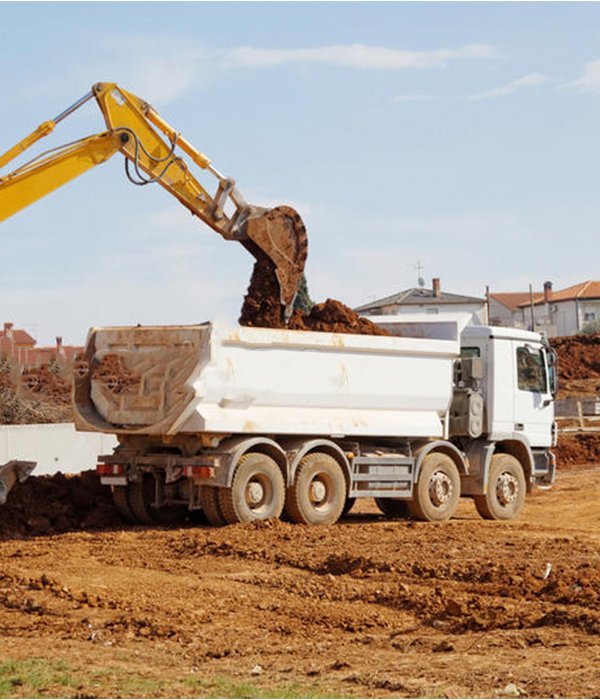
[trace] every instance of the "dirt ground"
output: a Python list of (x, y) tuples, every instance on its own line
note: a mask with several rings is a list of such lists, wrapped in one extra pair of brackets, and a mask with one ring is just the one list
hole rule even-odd
[(511, 523), (481, 521), (467, 499), (454, 520), (439, 524), (383, 519), (369, 500), (333, 527), (309, 528), (280, 521), (212, 528), (200, 524), (178, 529), (126, 527), (25, 538), (6, 536), (0, 543), (0, 695), (85, 697), (136, 696), (473, 697), (598, 697), (600, 693), (600, 467), (590, 465), (561, 472), (554, 488), (529, 495), (523, 518)]

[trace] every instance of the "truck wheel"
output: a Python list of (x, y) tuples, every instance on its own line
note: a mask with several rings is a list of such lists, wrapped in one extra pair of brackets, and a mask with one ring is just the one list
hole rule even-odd
[(112, 496), (115, 507), (120, 517), (127, 523), (134, 524), (138, 522), (132, 510), (129, 501), (127, 486), (117, 485), (112, 487)]
[(187, 507), (178, 505), (170, 505), (156, 508), (152, 505), (155, 499), (155, 478), (152, 474), (144, 473), (140, 482), (131, 482), (128, 487), (128, 498), (131, 509), (137, 521), (141, 523), (150, 525), (155, 524), (171, 525), (182, 521), (185, 517), (187, 513)]
[(524, 505), (526, 490), (526, 482), (522, 466), (514, 456), (507, 454), (496, 454), (492, 456), (488, 481), (487, 494), (474, 497), (475, 506), (480, 515), (485, 519), (496, 520), (508, 520), (516, 518), (521, 511)]
[(224, 518), (229, 523), (247, 522), (275, 518), (279, 518), (283, 510), (285, 495), (285, 483), (280, 469), (274, 459), (262, 453), (248, 453), (240, 458), (235, 470), (231, 487), (219, 489), (219, 501)]
[(460, 497), (460, 475), (454, 462), (448, 455), (436, 452), (428, 455), (424, 458), (413, 496), (413, 500), (409, 502), (409, 511), (416, 519), (424, 521), (440, 521), (448, 519), (454, 514)]
[(347, 497), (345, 501), (344, 506), (342, 512), (342, 516), (346, 515), (351, 511), (354, 506), (356, 501), (356, 497)]
[(227, 522), (224, 517), (219, 502), (219, 488), (217, 487), (201, 486), (201, 499), (202, 509), (210, 525), (218, 527), (225, 526)]
[(286, 511), (292, 521), (309, 525), (330, 525), (336, 522), (342, 514), (346, 500), (346, 483), (342, 469), (336, 460), (330, 455), (323, 453), (311, 453), (301, 460), (296, 472), (293, 485), (287, 490), (286, 499)]
[(388, 517), (397, 518), (408, 518), (410, 515), (408, 504), (409, 502), (405, 500), (394, 498), (375, 498), (375, 502), (380, 511)]

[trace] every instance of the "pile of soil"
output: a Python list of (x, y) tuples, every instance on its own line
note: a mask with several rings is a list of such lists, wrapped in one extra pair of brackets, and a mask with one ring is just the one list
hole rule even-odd
[(10, 493), (6, 504), (0, 508), (0, 538), (18, 535), (26, 535), (30, 536), (57, 533), (75, 530), (84, 530), (115, 527), (122, 527), (123, 523), (114, 506), (110, 490), (102, 486), (95, 471), (87, 471), (77, 475), (64, 475), (60, 473), (50, 476), (33, 476), (23, 483), (15, 485)]
[(71, 391), (71, 383), (61, 378), (46, 365), (24, 371), (22, 376), (14, 381), (17, 372), (5, 354), (0, 359), (0, 425), (71, 422), (73, 418), (70, 399)]
[(308, 315), (299, 309), (294, 312), (287, 327), (293, 330), (299, 330), (353, 334), (390, 336), (389, 332), (378, 326), (367, 318), (359, 316), (351, 308), (336, 300), (328, 299), (323, 303), (315, 304)]
[(59, 402), (32, 400), (20, 398), (10, 389), (0, 390), (0, 425), (54, 423), (71, 422), (73, 418), (73, 412), (70, 404)]
[(563, 383), (572, 380), (581, 380), (600, 379), (600, 334), (587, 335), (582, 334), (574, 336), (560, 337), (550, 339), (550, 343), (559, 355), (559, 378)]
[(71, 382), (61, 378), (46, 365), (42, 365), (41, 367), (31, 368), (24, 371), (21, 379), (23, 390), (28, 392), (32, 395), (42, 397), (47, 401), (55, 405), (69, 405), (71, 401)]
[(571, 465), (596, 464), (600, 463), (600, 435), (597, 433), (560, 433), (557, 446), (552, 449), (557, 459), (557, 465), (559, 469)]
[(243, 303), (239, 323), (244, 326), (271, 328), (288, 328), (292, 330), (302, 330), (370, 335), (391, 335), (369, 320), (360, 316), (340, 301), (328, 299), (323, 303), (315, 304), (309, 314), (299, 309), (295, 310), (287, 326), (279, 296), (279, 289), (275, 275), (273, 264), (265, 259), (258, 259), (254, 267), (249, 287)]

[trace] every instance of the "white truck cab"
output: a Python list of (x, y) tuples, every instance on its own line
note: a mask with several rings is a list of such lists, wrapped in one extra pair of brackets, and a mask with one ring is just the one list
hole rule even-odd
[(483, 326), (466, 326), (461, 333), (461, 357), (482, 357), (485, 373), (482, 389), (485, 403), (484, 431), (490, 441), (504, 439), (509, 436), (526, 440), (533, 447), (552, 447), (555, 443), (553, 391), (555, 391), (550, 350), (539, 334), (514, 328)]

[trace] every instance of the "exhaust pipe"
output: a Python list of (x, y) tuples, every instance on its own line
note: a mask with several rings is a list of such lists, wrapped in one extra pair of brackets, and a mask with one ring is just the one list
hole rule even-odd
[(37, 463), (35, 462), (12, 460), (1, 466), (0, 467), (0, 505), (5, 505), (8, 494), (16, 482), (22, 483), (28, 478), (35, 468)]

